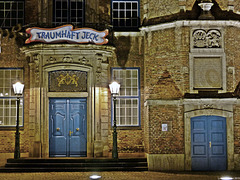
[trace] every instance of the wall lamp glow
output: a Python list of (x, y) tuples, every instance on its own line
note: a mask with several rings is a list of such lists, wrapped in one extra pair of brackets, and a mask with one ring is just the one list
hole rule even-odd
[(233, 178), (231, 177), (221, 177), (220, 180), (233, 180)]
[(89, 177), (91, 178), (89, 179), (94, 180), (101, 179), (101, 176), (97, 175), (93, 175)]

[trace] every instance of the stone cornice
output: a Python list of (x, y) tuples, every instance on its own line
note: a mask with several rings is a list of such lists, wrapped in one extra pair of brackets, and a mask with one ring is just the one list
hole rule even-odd
[(203, 104), (211, 102), (211, 104), (235, 104), (239, 101), (238, 100), (237, 98), (202, 98), (198, 99), (184, 99), (183, 104), (187, 105), (188, 104)]
[(31, 45), (27, 45), (20, 49), (25, 53), (28, 52), (41, 51), (45, 51), (45, 52), (49, 51), (53, 53), (53, 51), (70, 51), (72, 52), (81, 50), (92, 51), (96, 51), (113, 52), (115, 49), (116, 48), (112, 46), (98, 45), (94, 45), (90, 44), (86, 45), (80, 44), (82, 45), (76, 44), (35, 44)]
[(181, 100), (146, 100), (144, 104), (146, 106), (163, 105), (173, 105), (178, 106), (183, 104), (183, 99), (179, 99)]
[(140, 36), (144, 35), (140, 32), (114, 32), (114, 34), (116, 37), (121, 36), (128, 36), (133, 37)]
[(177, 106), (181, 105), (200, 104), (204, 104), (210, 102), (212, 103), (210, 104), (240, 104), (240, 99), (234, 98), (202, 98), (198, 99), (188, 99), (170, 100), (146, 100), (144, 104), (146, 106), (163, 105), (173, 105)]
[(181, 21), (176, 21), (168, 23), (153, 25), (142, 27), (140, 30), (144, 32), (148, 32), (161, 30), (178, 27), (236, 27), (240, 28), (240, 21), (236, 21), (230, 20), (232, 21), (220, 20), (213, 21), (211, 20), (183, 20)]

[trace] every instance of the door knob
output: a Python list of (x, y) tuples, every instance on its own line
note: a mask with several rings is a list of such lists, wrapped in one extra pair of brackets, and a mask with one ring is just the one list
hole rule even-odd
[(70, 137), (72, 133), (73, 133), (70, 129), (69, 134)]
[(79, 131), (79, 128), (76, 128), (76, 131)]

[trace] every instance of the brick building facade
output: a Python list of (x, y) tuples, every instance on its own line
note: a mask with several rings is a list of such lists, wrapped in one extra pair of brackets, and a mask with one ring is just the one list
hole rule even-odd
[[(121, 85), (120, 93), (117, 97), (117, 116), (118, 147), (119, 157), (147, 157), (149, 170), (240, 170), (240, 146), (239, 141), (240, 135), (239, 124), (240, 120), (239, 83), (239, 52), (240, 10), (239, 1), (225, 0), (200, 1), (190, 0), (159, 0), (152, 1), (146, 0), (76, 0), (56, 0), (50, 1), (40, 0), (20, 0), (18, 1), (0, 1), (0, 21), (1, 25), (0, 86), (0, 166), (4, 165), (7, 159), (13, 157), (14, 147), (16, 96), (11, 92), (11, 84), (17, 79), (21, 79), (25, 86), (21, 104), (22, 111), (20, 127), (20, 139), (21, 157), (36, 157), (40, 158), (77, 156), (91, 158), (103, 157), (110, 158), (112, 151), (112, 122), (113, 115), (112, 98), (108, 86), (113, 79), (117, 79)], [(74, 29), (81, 28), (90, 28), (102, 32), (108, 28), (107, 43), (101, 45), (90, 41), (86, 43), (58, 42), (51, 43), (39, 42), (25, 43), (30, 36), (26, 29), (36, 27), (46, 31), (58, 27), (72, 24)], [(70, 145), (74, 136), (81, 137)], [(78, 84), (73, 85), (73, 81)]]

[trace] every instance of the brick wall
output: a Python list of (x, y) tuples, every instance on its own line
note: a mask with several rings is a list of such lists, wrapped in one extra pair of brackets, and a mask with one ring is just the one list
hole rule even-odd
[[(182, 98), (185, 93), (189, 91), (189, 32), (190, 30), (187, 26), (182, 28), (174, 28), (161, 30), (147, 33), (145, 47), (145, 82), (145, 100), (173, 100)], [(145, 144), (146, 152), (150, 154), (184, 154), (184, 138), (183, 107), (175, 105), (166, 105), (150, 105), (145, 108), (146, 112), (145, 133)], [(169, 131), (165, 132), (162, 132), (162, 124), (166, 123), (169, 127)]]
[[(230, 91), (234, 91), (237, 85), (240, 80), (240, 69), (239, 65), (240, 61), (240, 49), (239, 45), (238, 45), (240, 41), (240, 37), (238, 34), (240, 33), (240, 29), (239, 29), (235, 27), (226, 27), (225, 34), (225, 49), (227, 64), (227, 69), (228, 73), (227, 80), (227, 90)], [(234, 71), (235, 72), (232, 72), (231, 67), (233, 67)]]
[(157, 17), (162, 16), (173, 14), (179, 12), (178, 1), (179, 0), (170, 0), (172, 1), (166, 0), (156, 0), (152, 1), (148, 1), (148, 19)]
[(188, 70), (189, 62), (189, 28), (172, 28), (153, 32), (146, 34), (145, 53), (145, 99), (174, 99), (181, 98), (185, 92), (189, 92), (189, 74)]
[(150, 107), (146, 106), (144, 108), (144, 142), (145, 152), (148, 153), (149, 153), (149, 146), (150, 142), (149, 144), (150, 136), (150, 130), (149, 115), (149, 108)]
[(234, 113), (233, 120), (234, 118), (234, 153), (236, 154), (240, 154), (240, 107), (238, 104), (235, 108)]
[[(240, 33), (240, 29), (239, 29), (235, 27), (226, 27), (225, 34), (225, 49), (227, 64), (227, 68), (228, 74), (227, 79), (227, 88), (230, 92), (234, 91), (237, 85), (240, 81), (240, 65), (239, 67), (240, 61), (240, 48), (238, 44), (240, 42), (240, 38), (239, 33)], [(234, 121), (234, 153), (236, 154), (240, 154), (240, 106), (236, 105), (234, 109), (233, 117)], [(232, 73), (232, 66), (234, 71)]]
[[(169, 105), (154, 105), (149, 107), (149, 152), (147, 153), (154, 154), (184, 154), (184, 127), (183, 114), (183, 110), (181, 106)], [(164, 124), (167, 123), (168, 125), (168, 131), (164, 132), (162, 130), (162, 124)]]
[[(117, 36), (115, 40), (114, 39), (114, 43), (116, 47), (116, 53), (118, 53), (117, 57), (110, 61), (109, 63), (109, 67), (140, 67), (141, 93), (141, 110), (144, 107), (143, 94), (144, 89), (143, 88), (144, 83), (143, 82), (144, 69), (143, 58), (143, 38), (141, 37), (132, 36), (128, 35), (130, 36)], [(144, 151), (144, 137), (143, 133), (144, 125), (144, 121), (143, 112), (141, 112), (141, 125), (140, 129), (128, 128), (130, 129), (117, 129), (118, 137), (118, 152), (121, 153), (143, 153)], [(112, 132), (110, 118), (109, 120), (109, 137), (108, 135), (109, 146), (110, 152), (112, 149)], [(111, 104), (109, 103), (109, 110), (109, 114), (111, 114)], [(109, 95), (109, 102), (112, 100), (110, 98), (110, 93)], [(109, 80), (110, 78), (110, 68), (109, 70)]]
[[(29, 103), (28, 105), (29, 97), (29, 70), (27, 61), (26, 61), (24, 56), (20, 51), (19, 47), (17, 46), (15, 38), (4, 37), (1, 42), (1, 45), (2, 51), (0, 55), (0, 68), (24, 68), (24, 86), (25, 84), (24, 91), (24, 127), (20, 129), (20, 152), (23, 153), (28, 153), (29, 151), (29, 134), (28, 130), (29, 128), (28, 121), (29, 121), (28, 117)], [(0, 127), (0, 153), (8, 153), (12, 153), (12, 158), (13, 156), (15, 145), (15, 132), (16, 130), (13, 126), (12, 128)], [(4, 154), (0, 154), (0, 162), (6, 162), (5, 161), (4, 156), (1, 156)], [(0, 163), (0, 167), (2, 165), (4, 165)]]
[[(118, 144), (118, 153), (144, 153), (144, 147), (143, 132), (140, 128), (140, 130), (136, 130), (131, 129), (127, 130), (117, 130), (118, 136), (117, 140)], [(110, 132), (108, 138), (109, 136), (109, 146), (111, 150), (112, 148), (112, 143), (113, 141), (112, 132)]]
[[(25, 24), (31, 24), (29, 23), (36, 24), (38, 21), (38, 16), (41, 14), (38, 14), (38, 6), (40, 6), (40, 4), (38, 0), (26, 0), (25, 3)], [(44, 8), (43, 11), (45, 10), (45, 11), (48, 9)], [(46, 11), (45, 14), (47, 13)]]

